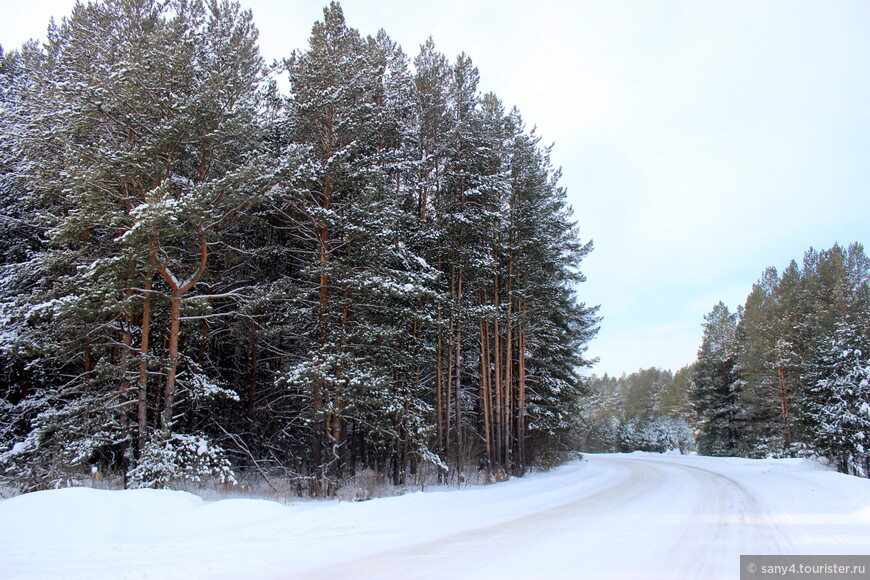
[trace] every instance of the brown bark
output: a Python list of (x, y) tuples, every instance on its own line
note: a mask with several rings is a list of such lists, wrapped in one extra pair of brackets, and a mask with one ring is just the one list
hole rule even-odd
[(499, 319), (499, 312), (500, 308), (499, 299), (498, 286), (496, 281), (495, 288), (495, 297), (494, 301), (495, 311), (495, 316), (493, 322), (493, 356), (494, 364), (495, 404), (496, 408), (494, 413), (495, 421), (494, 435), (495, 441), (495, 454), (500, 465), (504, 466), (504, 449), (503, 445), (504, 437), (504, 389), (502, 379), (502, 354)]
[[(449, 351), (449, 343), (446, 355), (447, 361), (447, 374), (444, 387), (445, 395), (445, 433), (444, 448), (446, 452), (449, 449), (451, 432), (452, 420), (451, 407), (452, 409), (452, 385), (453, 377), (454, 357)], [(449, 336), (453, 336), (454, 322), (452, 319), (449, 324)]]
[[(128, 366), (129, 356), (132, 349), (132, 328), (134, 321), (134, 317), (132, 312), (126, 312), (124, 318), (124, 328), (122, 334), (122, 346), (120, 356), (119, 365), (121, 376), (121, 382), (118, 395), (119, 421), (122, 429), (126, 430), (128, 423), (125, 399), (130, 391), (130, 386), (131, 382), (128, 376)], [(129, 303), (133, 292), (128, 290), (125, 302)]]
[[(457, 321), (455, 329), (455, 390), (454, 399), (456, 420), (456, 426), (455, 430), (457, 450), (457, 458), (461, 457), (463, 443), (462, 434), (461, 389), (461, 325), (457, 314)], [(462, 290), (463, 272), (461, 268), (458, 276), (456, 297), (458, 309), (461, 308), (462, 296)], [(458, 466), (461, 461), (457, 461)]]
[(163, 422), (162, 427), (171, 429), (174, 410), (176, 387), (176, 379), (179, 351), (181, 304), (184, 295), (196, 285), (204, 273), (207, 265), (208, 255), (208, 249), (205, 231), (199, 226), (200, 259), (196, 270), (190, 279), (180, 284), (165, 264), (158, 266), (158, 271), (166, 282), (171, 291), (170, 304), (170, 327), (168, 351), (169, 365), (168, 363), (164, 400)]
[(258, 355), (258, 336), (255, 330), (252, 339), (249, 374), (248, 377), (247, 400), (248, 413), (252, 415), (255, 404), (256, 386), (257, 373)]
[(137, 420), (138, 424), (137, 443), (140, 456), (144, 449), (147, 436), (147, 399), (148, 367), (147, 354), (148, 356), (151, 319), (151, 301), (152, 275), (149, 271), (148, 281), (146, 281), (143, 299), (143, 305), (141, 331), (141, 339), (139, 352), (140, 360), (137, 395)]
[(164, 406), (162, 428), (171, 429), (173, 419), (176, 388), (176, 377), (179, 354), (180, 320), (181, 297), (177, 291), (172, 294), (170, 301), (170, 324), (168, 350), (169, 366), (168, 364), (164, 396)]
[(781, 410), (784, 426), (784, 444), (786, 448), (790, 448), (792, 443), (792, 437), (790, 421), (790, 416), (788, 396), (788, 386), (786, 381), (783, 367), (779, 366), (777, 369), (779, 380), (779, 387)]
[[(525, 434), (526, 384), (525, 354), (526, 346), (526, 334), (522, 323), (520, 321), (518, 343), (518, 373), (517, 420), (516, 428), (518, 447), (518, 454), (517, 461), (520, 474), (524, 472), (526, 464)], [(522, 320), (524, 306), (521, 301), (519, 308), (520, 319)]]
[[(480, 340), (481, 346), (480, 359), (481, 363), (480, 374), (480, 396), (483, 418), (483, 432), (488, 472), (492, 469), (493, 458), (492, 454), (491, 433), (491, 415), (492, 413), (491, 404), (490, 370), (489, 349), (488, 324), (485, 320), (481, 320), (480, 325)], [(486, 297), (481, 301), (485, 303)]]
[(442, 339), (440, 333), (440, 310), (439, 312), (439, 333), (436, 342), (436, 364), (435, 371), (436, 375), (435, 379), (436, 399), (436, 431), (437, 446), (439, 450), (444, 450), (444, 445), (443, 388), (442, 366), (443, 364), (443, 352)]
[(92, 361), (92, 349), (89, 344), (84, 346), (84, 376), (85, 380), (90, 380), (93, 368)]
[[(329, 260), (329, 246), (330, 234), (329, 227), (324, 224), (318, 229), (319, 259), (320, 264), (319, 287), (318, 339), (321, 346), (325, 345), (327, 334), (327, 320), (329, 296), (329, 278), (327, 272)], [(324, 384), (319, 378), (313, 382), (312, 389), (313, 416), (311, 437), (312, 457), (312, 464), (318, 467), (322, 464), (324, 435), (329, 436), (330, 432), (329, 421), (323, 422), (322, 415), (324, 404)], [(331, 208), (332, 194), (332, 178), (327, 176), (321, 185), (322, 190), (321, 207), (327, 210)], [(331, 151), (331, 124), (328, 129), (329, 138), (326, 144), (326, 152)]]
[[(504, 369), (505, 374), (504, 381), (504, 435), (503, 446), (505, 454), (505, 467), (508, 467), (512, 460), (511, 455), (513, 431), (511, 419), (513, 412), (513, 325), (511, 320), (512, 314), (512, 302), (509, 297), (507, 304), (507, 313), (508, 321), (506, 327), (505, 346)], [(510, 297), (510, 281), (508, 283), (508, 293)]]

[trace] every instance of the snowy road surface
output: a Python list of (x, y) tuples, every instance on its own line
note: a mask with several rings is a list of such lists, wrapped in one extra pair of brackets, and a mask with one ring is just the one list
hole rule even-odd
[(739, 554), (870, 554), (870, 481), (833, 473), (813, 463), (796, 460), (749, 460), (635, 453), (628, 455), (593, 455), (549, 473), (461, 491), (421, 493), (357, 503), (301, 502), (288, 506), (262, 500), (225, 500), (211, 503), (184, 492), (70, 489), (30, 494), (0, 502), (0, 578), (176, 579), (461, 578), (739, 578)]

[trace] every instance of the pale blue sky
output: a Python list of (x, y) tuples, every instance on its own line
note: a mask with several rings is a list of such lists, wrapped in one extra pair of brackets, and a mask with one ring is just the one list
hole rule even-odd
[[(495, 91), (508, 106), (518, 105), (529, 125), (537, 125), (546, 142), (555, 142), (554, 161), (564, 169), (563, 180), (585, 238), (593, 238), (597, 250), (584, 263), (588, 282), (580, 289), (583, 301), (602, 305), (602, 328), (589, 353), (602, 359), (595, 372), (619, 373), (653, 365), (675, 369), (695, 359), (703, 317), (720, 298), (733, 308), (742, 302), (766, 266), (783, 267), (812, 245), (818, 249), (858, 241), (870, 246), (870, 1), (735, 0), (702, 2), (641, 0), (619, 2), (538, 0), (534, 2), (455, 0), (417, 2), (344, 0), (342, 4), (349, 24), (368, 35), (383, 27), (412, 57), (429, 34), (448, 57), (467, 51), (481, 71), (481, 89)], [(305, 47), (312, 23), (321, 17), (324, 1), (242, 0), (243, 6), (252, 7), (266, 58), (279, 58)], [(49, 16), (65, 16), (73, 4), (70, 0), (31, 2), (0, 0), (0, 43), (8, 50), (30, 37), (43, 37)]]

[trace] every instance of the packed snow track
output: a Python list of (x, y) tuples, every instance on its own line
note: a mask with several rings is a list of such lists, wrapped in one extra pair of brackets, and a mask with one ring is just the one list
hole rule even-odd
[(226, 500), (208, 503), (184, 492), (137, 491), (115, 492), (75, 489), (35, 493), (0, 502), (0, 578), (243, 578), (247, 579), (570, 578), (738, 578), (740, 554), (870, 554), (870, 481), (831, 472), (816, 464), (799, 460), (751, 460), (634, 453), (629, 455), (593, 455), (553, 471), (496, 485), (449, 492), (417, 493), (359, 503), (303, 502), (288, 506), (262, 500)]

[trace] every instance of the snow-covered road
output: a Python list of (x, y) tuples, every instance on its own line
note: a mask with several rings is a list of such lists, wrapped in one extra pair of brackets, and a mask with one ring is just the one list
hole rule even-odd
[(135, 491), (111, 492), (77, 489), (42, 492), (0, 502), (0, 578), (241, 578), (245, 579), (388, 578), (738, 578), (740, 554), (870, 554), (870, 481), (826, 471), (816, 464), (799, 460), (749, 460), (635, 453), (628, 455), (594, 455), (550, 472), (491, 486), (448, 492), (419, 493), (358, 503), (302, 502), (287, 507), (263, 500), (227, 500), (209, 503), (184, 492)]

